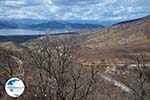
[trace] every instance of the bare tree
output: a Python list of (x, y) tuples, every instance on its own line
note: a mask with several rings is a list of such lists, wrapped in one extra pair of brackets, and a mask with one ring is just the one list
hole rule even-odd
[(34, 66), (39, 69), (39, 76), (38, 78), (39, 82), (38, 86), (40, 87), (39, 89), (39, 93), (41, 96), (41, 100), (43, 96), (47, 96), (47, 100), (91, 100), (91, 95), (93, 95), (96, 90), (98, 82), (96, 76), (98, 72), (94, 66), (87, 68), (83, 68), (85, 67), (81, 64), (80, 64), (78, 60), (79, 54), (78, 45), (79, 47), (79, 41), (77, 41), (77, 38), (71, 35), (64, 36), (60, 35), (62, 36), (55, 36), (49, 37), (51, 36), (46, 36), (45, 41), (43, 38), (40, 42), (39, 47), (34, 50), (32, 50), (30, 54), (31, 54), (31, 65)]
[(130, 86), (129, 87), (133, 90), (133, 94), (128, 96), (133, 98), (131, 99), (138, 100), (145, 100), (145, 99), (149, 94), (150, 93), (149, 88), (147, 92), (147, 88), (149, 87), (150, 83), (149, 84), (150, 74), (150, 69), (148, 64), (146, 64), (145, 59), (146, 55), (144, 54), (140, 54), (136, 56), (136, 66), (134, 71), (135, 75), (133, 78), (134, 79), (130, 82)]
[(139, 80), (138, 79), (139, 85), (139, 89), (136, 90), (138, 96), (136, 96), (140, 99), (138, 100), (144, 100), (144, 98), (146, 95), (145, 86), (150, 78), (150, 69), (147, 65), (146, 67), (145, 59), (146, 55), (144, 54), (139, 54), (141, 55), (137, 56), (137, 69)]

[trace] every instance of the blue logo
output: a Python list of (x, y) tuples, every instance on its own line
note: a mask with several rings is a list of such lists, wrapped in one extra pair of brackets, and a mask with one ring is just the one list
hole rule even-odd
[(5, 85), (5, 90), (8, 95), (12, 97), (18, 97), (23, 94), (24, 90), (25, 90), (25, 86), (23, 82), (23, 81), (18, 78), (13, 78), (9, 79)]

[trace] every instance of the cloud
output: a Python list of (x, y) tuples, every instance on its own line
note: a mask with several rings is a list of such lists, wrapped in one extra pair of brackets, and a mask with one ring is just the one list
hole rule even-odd
[(81, 5), (89, 5), (99, 3), (100, 0), (71, 0), (73, 1), (67, 0), (53, 0), (51, 1), (57, 5), (69, 6), (78, 5), (76, 6)]
[(26, 18), (31, 18), (44, 19), (44, 16), (42, 16), (37, 13), (24, 10), (12, 10), (10, 11), (6, 11), (8, 12), (4, 14), (4, 16), (0, 16), (0, 18), (4, 17), (5, 16), (5, 18), (10, 19), (14, 18), (13, 19), (19, 18), (19, 19), (23, 18), (21, 19)]
[(123, 20), (132, 19), (144, 16), (150, 14), (150, 7), (149, 9), (150, 1), (148, 0), (0, 0), (0, 18), (28, 18), (41, 19), (58, 20), (56, 19), (63, 20), (100, 20), (98, 21), (105, 20)]
[(15, 7), (21, 7), (34, 6), (42, 5), (47, 4), (51, 4), (52, 3), (51, 0), (0, 0), (0, 5), (2, 6)]

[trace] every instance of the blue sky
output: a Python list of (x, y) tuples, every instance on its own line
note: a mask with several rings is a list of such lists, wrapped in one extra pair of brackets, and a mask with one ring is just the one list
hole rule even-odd
[(124, 20), (133, 19), (145, 16), (150, 14), (150, 0), (0, 0), (0, 19), (21, 19), (28, 18), (37, 19), (62, 20), (92, 20), (105, 21), (109, 21)]

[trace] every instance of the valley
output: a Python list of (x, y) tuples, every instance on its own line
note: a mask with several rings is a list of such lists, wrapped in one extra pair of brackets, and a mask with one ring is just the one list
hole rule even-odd
[[(63, 86), (66, 88), (63, 93), (67, 95), (68, 91), (71, 91), (69, 95), (66, 100), (70, 100), (70, 97), (75, 98), (71, 100), (100, 100), (98, 98), (101, 100), (141, 100), (139, 96), (141, 90), (146, 92), (143, 95), (142, 100), (149, 100), (150, 98), (149, 78), (150, 72), (150, 15), (137, 20), (126, 22), (119, 23), (115, 25), (109, 26), (99, 29), (88, 31), (83, 31), (64, 34), (50, 34), (40, 35), (4, 36), (0, 36), (0, 66), (1, 70), (0, 74), (4, 80), (12, 76), (17, 76), (23, 79), (27, 86), (27, 91), (22, 98), (28, 96), (28, 100), (34, 100), (41, 98), (46, 98), (43, 100), (49, 100), (48, 98), (58, 92), (59, 88), (64, 89)], [(79, 99), (80, 95), (77, 94), (87, 90), (88, 86), (90, 88), (90, 92), (95, 94), (90, 95), (88, 99), (84, 99), (84, 95), (80, 97), (83, 99)], [(15, 61), (23, 63), (23, 69), (20, 69), (16, 66), (20, 66)], [(73, 85), (79, 85), (79, 89), (72, 91), (72, 87), (77, 87)], [(97, 95), (97, 99), (91, 99), (90, 97), (95, 96), (93, 95)], [(71, 97), (73, 93), (77, 93), (75, 97)], [(58, 88), (56, 84), (61, 85)], [(64, 83), (60, 80), (63, 79)], [(8, 77), (7, 74), (11, 74)], [(4, 82), (2, 81), (2, 87)], [(143, 88), (139, 88), (140, 85)], [(40, 88), (35, 88), (38, 86)], [(33, 81), (37, 80), (38, 82)]]

